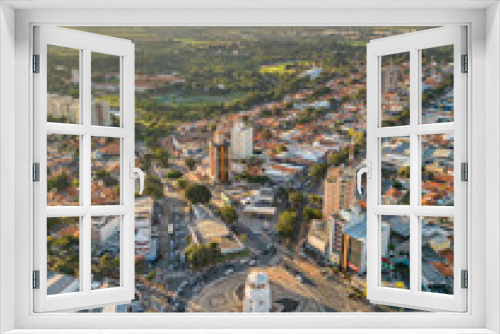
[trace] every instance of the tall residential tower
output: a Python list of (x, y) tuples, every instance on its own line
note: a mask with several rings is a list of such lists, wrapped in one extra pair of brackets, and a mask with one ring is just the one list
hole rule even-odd
[(214, 137), (214, 140), (209, 143), (209, 176), (213, 183), (225, 183), (229, 182), (230, 174), (230, 151), (229, 153), (230, 144), (225, 140), (223, 135), (220, 130), (216, 130)]
[(240, 160), (249, 158), (253, 153), (253, 128), (247, 125), (243, 122), (236, 122), (231, 130), (231, 150), (230, 148), (231, 155), (231, 159), (236, 160)]

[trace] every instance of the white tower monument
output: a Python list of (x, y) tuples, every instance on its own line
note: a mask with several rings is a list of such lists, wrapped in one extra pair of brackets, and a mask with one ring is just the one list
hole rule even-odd
[(245, 289), (244, 312), (270, 312), (271, 303), (270, 288), (268, 278), (266, 273), (260, 272), (250, 272), (246, 280)]

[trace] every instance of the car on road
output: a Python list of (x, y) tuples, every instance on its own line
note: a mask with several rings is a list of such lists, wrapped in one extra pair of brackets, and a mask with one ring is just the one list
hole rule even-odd
[(235, 271), (234, 270), (233, 268), (229, 268), (225, 270), (224, 275), (226, 276), (231, 274)]
[(256, 260), (255, 259), (251, 259), (248, 263), (250, 266), (254, 266), (256, 264)]
[(295, 276), (297, 280), (301, 283), (303, 282), (303, 276), (300, 274), (298, 274)]

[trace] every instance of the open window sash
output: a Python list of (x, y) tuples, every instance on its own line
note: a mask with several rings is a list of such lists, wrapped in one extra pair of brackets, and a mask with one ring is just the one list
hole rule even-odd
[[(33, 65), (34, 113), (34, 163), (39, 165), (39, 181), (33, 183), (34, 197), (34, 261), (33, 265), (34, 285), (34, 312), (69, 311), (129, 303), (134, 297), (134, 256), (134, 180), (130, 170), (134, 168), (134, 126), (135, 122), (134, 99), (134, 44), (127, 40), (56, 27), (38, 26), (34, 28), (34, 61)], [(70, 143), (75, 146), (73, 158), (76, 162), (77, 176), (75, 203), (71, 205), (48, 203), (47, 181), (48, 177), (48, 137), (53, 135), (51, 145), (55, 146), (53, 138), (77, 138)], [(92, 218), (115, 216), (113, 228), (119, 230), (117, 236), (118, 250), (114, 256), (118, 259), (119, 277), (112, 286), (94, 283), (92, 244), (95, 238)], [(103, 142), (116, 142), (118, 172), (117, 183), (119, 193), (115, 205), (95, 205), (92, 194), (95, 175), (92, 170), (96, 154), (93, 150), (95, 138), (102, 138)], [(115, 96), (119, 102), (118, 121), (109, 113), (109, 109), (100, 112), (96, 122), (91, 114), (101, 102), (93, 99), (92, 54), (115, 57), (119, 75), (115, 79)], [(57, 82), (53, 77), (57, 71), (64, 72), (68, 67), (64, 63), (55, 65), (51, 62), (49, 74), (48, 59), (51, 55), (47, 48), (57, 47), (76, 52), (76, 70)], [(74, 252), (59, 245), (64, 251), (51, 250), (53, 258), (67, 261), (62, 266), (52, 263), (48, 264), (48, 236), (54, 242), (70, 232)], [(57, 217), (74, 220), (73, 231), (63, 230), (48, 234), (48, 220)], [(48, 99), (49, 95), (48, 84), (63, 86), (73, 84), (79, 87), (79, 91), (51, 97), (52, 101), (49, 106)], [(76, 109), (74, 120), (47, 119), (48, 108), (57, 108), (69, 111)], [(107, 157), (103, 156), (100, 161), (106, 161)], [(108, 120), (114, 118), (114, 125)]]
[[(433, 29), (370, 41), (367, 47), (367, 163), (372, 167), (367, 182), (367, 298), (373, 303), (425, 310), (465, 312), (467, 308), (467, 290), (461, 287), (461, 272), (467, 269), (467, 183), (461, 180), (461, 163), (467, 163), (467, 134), (466, 121), (467, 99), (467, 74), (461, 61), (466, 53), (466, 27), (453, 26)], [(422, 199), (423, 162), (424, 146), (429, 135), (452, 136), (454, 143), (451, 164), (454, 204), (429, 204)], [(423, 81), (423, 51), (429, 49), (448, 46), (452, 57), (446, 66), (447, 76), (452, 78), (452, 96), (448, 91), (447, 100), (452, 103), (452, 118), (445, 121), (424, 119), (422, 103), (424, 89), (445, 77), (443, 67), (431, 65), (429, 72)], [(383, 200), (382, 191), (388, 187), (388, 178), (382, 174), (383, 153), (381, 146), (386, 140), (396, 142), (403, 137), (409, 150), (409, 194), (405, 202), (393, 203)], [(398, 264), (398, 249), (404, 248), (402, 239), (388, 247), (387, 239), (392, 238), (397, 231), (387, 234), (382, 226), (387, 217), (408, 221), (409, 245), (408, 256), (404, 259), (410, 271), (405, 283), (402, 277), (398, 285), (383, 280), (383, 272), (389, 270), (398, 277), (405, 276), (393, 268)], [(422, 236), (423, 227), (428, 218), (432, 219), (453, 220), (453, 226), (446, 236), (439, 239), (449, 247), (451, 242), (452, 255), (447, 260), (437, 264), (426, 258), (428, 254), (422, 254), (429, 249), (427, 235)], [(392, 107), (382, 108), (384, 93), (397, 81), (408, 80), (401, 86), (393, 91), (395, 97), (399, 95), (398, 89), (408, 89), (408, 105), (409, 115), (406, 122), (384, 123), (384, 113)], [(394, 73), (388, 78), (382, 78), (382, 63), (384, 56), (401, 55), (408, 56), (405, 66), (410, 78)], [(428, 287), (436, 278), (428, 278), (429, 274), (435, 274), (449, 285), (447, 291), (438, 291), (436, 287)], [(433, 243), (435, 254), (445, 256), (439, 246)], [(403, 68), (394, 66), (387, 71), (397, 72)], [(404, 117), (395, 108), (394, 117)], [(443, 96), (446, 92), (434, 90), (436, 95)], [(438, 105), (435, 110), (450, 110)], [(439, 62), (439, 58), (432, 58), (432, 62)]]

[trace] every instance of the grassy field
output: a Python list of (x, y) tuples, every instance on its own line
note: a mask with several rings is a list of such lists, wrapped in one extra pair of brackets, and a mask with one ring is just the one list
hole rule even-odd
[(175, 104), (183, 106), (195, 107), (197, 106), (211, 104), (219, 104), (222, 102), (229, 102), (236, 99), (243, 97), (245, 93), (237, 93), (217, 94), (218, 93), (195, 94), (190, 95), (168, 94), (157, 98), (166, 104)]
[(265, 74), (265, 73), (272, 74), (292, 74), (298, 71), (299, 70), (304, 70), (308, 65), (312, 64), (306, 61), (299, 61), (297, 62), (286, 62), (277, 64), (269, 65), (262, 65), (260, 68), (260, 73)]

